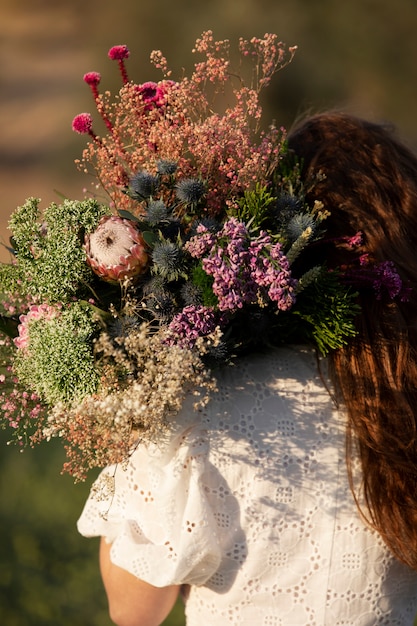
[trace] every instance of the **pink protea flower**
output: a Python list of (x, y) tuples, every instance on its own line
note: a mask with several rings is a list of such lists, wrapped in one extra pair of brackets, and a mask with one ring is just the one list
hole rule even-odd
[(96, 230), (86, 237), (85, 247), (88, 263), (92, 269), (99, 277), (108, 282), (120, 282), (128, 278), (134, 278), (145, 272), (148, 266), (149, 258), (147, 245), (140, 232), (131, 221), (117, 216), (104, 216), (100, 221)]

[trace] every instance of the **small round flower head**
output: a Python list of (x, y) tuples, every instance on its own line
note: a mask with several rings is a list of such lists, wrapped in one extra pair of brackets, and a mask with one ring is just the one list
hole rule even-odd
[(165, 204), (162, 200), (151, 200), (148, 204), (147, 208), (146, 217), (148, 222), (152, 227), (162, 222), (166, 222), (168, 219), (168, 210)]
[(74, 118), (72, 122), (72, 129), (76, 132), (80, 134), (89, 134), (92, 132), (92, 128), (93, 122), (92, 117), (90, 113), (81, 113)]
[(142, 200), (151, 197), (155, 192), (158, 186), (158, 178), (144, 170), (142, 170), (133, 176), (130, 182), (131, 189), (133, 192), (133, 197), (137, 199)]
[(197, 285), (190, 281), (187, 281), (182, 287), (180, 291), (181, 296), (184, 302), (185, 306), (197, 306), (203, 304), (202, 293), (202, 289)]
[(176, 311), (176, 307), (173, 296), (168, 290), (161, 290), (151, 293), (146, 299), (146, 307), (150, 310), (154, 317), (162, 322), (167, 322), (172, 319)]
[(177, 164), (175, 161), (164, 159), (162, 159), (157, 161), (157, 168), (158, 174), (163, 175), (174, 175), (177, 170)]
[(315, 222), (313, 217), (307, 213), (303, 213), (294, 216), (289, 222), (286, 227), (287, 233), (289, 238), (294, 241), (298, 239), (304, 232), (308, 227), (314, 230), (315, 226)]
[(201, 180), (193, 178), (187, 178), (178, 182), (176, 189), (176, 194), (178, 199), (182, 202), (186, 204), (194, 205), (198, 203), (201, 199), (205, 193), (206, 189), (204, 184)]
[(96, 72), (89, 72), (85, 74), (84, 73), (83, 79), (85, 83), (91, 86), (96, 86), (100, 83), (101, 79), (101, 77), (100, 73)]
[(108, 55), (110, 59), (115, 60), (121, 60), (126, 59), (130, 56), (130, 52), (127, 46), (125, 45), (118, 45), (111, 47), (108, 52)]
[(182, 257), (181, 249), (174, 243), (169, 241), (165, 241), (157, 244), (154, 247), (152, 256), (154, 265), (156, 271), (163, 276), (170, 277), (177, 277), (179, 274)]
[(119, 337), (125, 337), (139, 326), (139, 319), (135, 316), (124, 316), (122, 317), (117, 317), (109, 324), (107, 328), (110, 338), (115, 339)]

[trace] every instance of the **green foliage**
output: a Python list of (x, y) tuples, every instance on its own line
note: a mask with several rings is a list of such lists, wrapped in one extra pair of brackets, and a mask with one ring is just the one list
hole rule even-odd
[(76, 201), (66, 200), (60, 205), (52, 203), (41, 216), (38, 199), (30, 198), (12, 214), (9, 224), (12, 234), (12, 240), (19, 263), (1, 268), (0, 283), (11, 291), (30, 294), (34, 301), (65, 302), (69, 300), (83, 288), (84, 283), (91, 279), (92, 273), (86, 262), (85, 253), (82, 245), (84, 233), (91, 231), (97, 226), (99, 219), (108, 211), (94, 200)]
[[(100, 576), (98, 562), (98, 539), (85, 539), (77, 532), (76, 525), (90, 486), (87, 482), (74, 485), (71, 477), (59, 473), (64, 460), (64, 453), (60, 441), (54, 441), (20, 453), (15, 446), (7, 447), (8, 433), (0, 432), (0, 496), (2, 503), (0, 510), (0, 607), (1, 625), (9, 626), (111, 626), (106, 599)], [(163, 626), (181, 626), (185, 625), (183, 603), (179, 600), (174, 610)]]
[(213, 282), (213, 277), (206, 273), (203, 269), (201, 263), (200, 263), (193, 267), (192, 276), (192, 283), (201, 289), (202, 295), (202, 301), (205, 306), (212, 306), (214, 307), (218, 305), (218, 300), (217, 296), (213, 292), (212, 288)]
[(320, 282), (312, 282), (300, 295), (297, 305), (292, 314), (300, 320), (299, 327), (294, 330), (300, 337), (314, 342), (321, 353), (326, 356), (331, 350), (340, 348), (347, 343), (348, 339), (356, 335), (355, 318), (360, 312), (360, 307), (356, 302), (357, 294), (352, 290), (348, 290), (340, 282), (337, 272), (329, 272), (322, 269)]
[(45, 402), (51, 405), (61, 401), (69, 404), (74, 401), (95, 392), (99, 383), (98, 373), (95, 367), (91, 345), (91, 339), (96, 330), (96, 323), (90, 308), (81, 302), (75, 302), (69, 307), (64, 309), (53, 319), (42, 319), (30, 321), (30, 341), (29, 350), (17, 350), (14, 365), (20, 384), (36, 391)]
[(267, 188), (257, 183), (254, 190), (245, 190), (243, 197), (239, 200), (237, 209), (233, 209), (229, 211), (230, 215), (245, 223), (249, 230), (255, 232), (259, 231), (263, 224), (263, 222), (269, 218), (269, 211), (270, 205), (277, 199), (269, 192)]

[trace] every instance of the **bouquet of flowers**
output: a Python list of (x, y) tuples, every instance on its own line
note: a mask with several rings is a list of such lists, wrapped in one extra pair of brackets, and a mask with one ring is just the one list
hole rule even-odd
[(285, 130), (272, 125), (262, 131), (259, 95), (275, 73), (291, 61), (296, 48), (288, 48), (273, 35), (239, 41), (240, 59), (252, 67), (250, 84), (246, 85), (230, 65), (228, 41), (215, 41), (210, 30), (198, 39), (193, 52), (202, 56), (191, 76), (175, 81), (161, 52), (152, 52), (151, 61), (163, 73), (160, 82), (134, 83), (127, 74), (128, 47), (112, 46), (108, 56), (118, 64), (123, 82), (119, 94), (100, 93), (100, 74), (91, 71), (83, 76), (95, 102), (97, 121), (88, 112), (75, 116), (72, 128), (89, 140), (77, 167), (93, 176), (93, 192), (82, 201), (65, 200), (40, 212), (38, 199), (30, 198), (10, 218), (12, 262), (0, 265), (0, 287), (3, 295), (0, 328), (2, 335), (1, 404), (4, 423), (12, 427), (15, 439), (21, 446), (61, 436), (68, 454), (64, 469), (81, 481), (90, 468), (123, 461), (140, 440), (158, 438), (190, 393), (198, 406), (204, 405), (215, 386), (212, 374), (217, 365), (231, 361), (242, 352), (284, 342), (311, 342), (324, 354), (344, 344), (355, 332), (354, 319), (358, 309), (354, 291), (335, 272), (319, 266), (305, 267), (299, 260), (312, 242), (323, 237), (327, 213), (320, 203), (307, 207), (298, 164), (288, 157)]

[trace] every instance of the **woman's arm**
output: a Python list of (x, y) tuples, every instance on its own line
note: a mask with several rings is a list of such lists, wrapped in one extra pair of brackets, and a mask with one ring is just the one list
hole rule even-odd
[(100, 547), (100, 569), (109, 604), (109, 613), (112, 620), (117, 626), (158, 626), (167, 617), (174, 605), (181, 587), (175, 585), (161, 588), (155, 587), (142, 581), (126, 571), (113, 564), (110, 559), (110, 545), (102, 537)]

